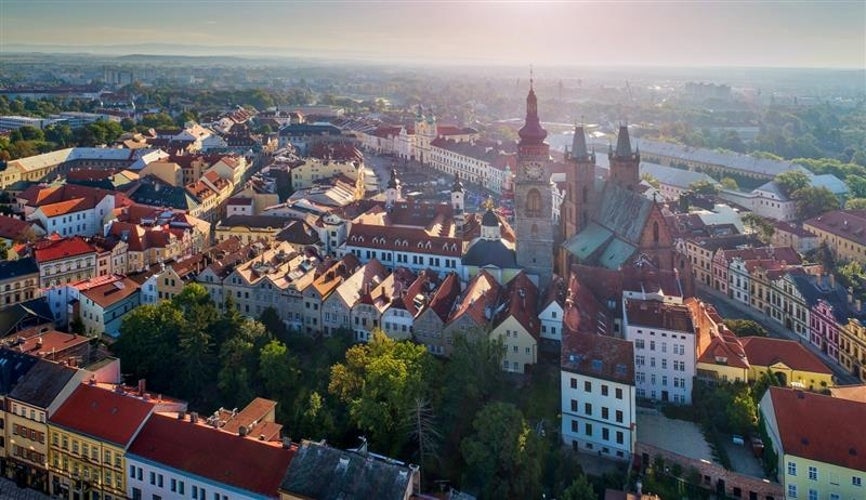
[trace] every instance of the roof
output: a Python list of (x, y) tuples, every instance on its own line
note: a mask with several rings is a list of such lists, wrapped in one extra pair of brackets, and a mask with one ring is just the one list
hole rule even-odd
[(665, 166), (653, 163), (642, 161), (640, 164), (640, 174), (643, 175), (647, 174), (651, 176), (662, 184), (672, 186), (683, 189), (687, 189), (691, 185), (698, 182), (708, 182), (711, 184), (718, 185), (717, 181), (705, 173), (687, 170), (679, 168)]
[(299, 245), (313, 245), (320, 242), (319, 235), (310, 225), (303, 221), (297, 220), (292, 220), (274, 237), (278, 241), (287, 241)]
[(48, 421), (52, 424), (107, 442), (124, 447), (128, 446), (136, 434), (153, 410), (153, 404), (133, 396), (119, 393), (87, 384), (80, 384)]
[(534, 339), (539, 340), (540, 324), (537, 313), (538, 295), (538, 289), (525, 272), (521, 271), (508, 282), (506, 286), (505, 306), (493, 320), (496, 327), (508, 318), (513, 317)]
[[(799, 343), (795, 341), (765, 337), (742, 337), (741, 341), (750, 364), (754, 366), (769, 367), (778, 363), (782, 363), (794, 370), (832, 375), (832, 371), (816, 356)], [(866, 447), (863, 452), (866, 453)]]
[(69, 367), (40, 358), (33, 367), (22, 378), (18, 384), (9, 395), (9, 397), (38, 408), (46, 409), (50, 406), (66, 385), (77, 373), (78, 369)]
[(503, 269), (512, 269), (517, 268), (516, 259), (516, 253), (513, 245), (503, 239), (491, 240), (483, 238), (479, 238), (471, 244), (462, 258), (463, 265), (477, 266), (478, 267), (493, 266)]
[(467, 285), (463, 294), (449, 318), (449, 322), (455, 321), (465, 315), (469, 316), (477, 326), (486, 325), (491, 318), (489, 313), (499, 305), (499, 297), (504, 292), (503, 288), (492, 275), (482, 269)]
[(101, 307), (106, 308), (123, 300), (138, 292), (140, 288), (139, 284), (127, 277), (117, 277), (120, 278), (110, 282), (81, 291), (81, 294), (88, 298)]
[(0, 260), (0, 280), (12, 279), (27, 275), (34, 274), (38, 275), (39, 271), (38, 265), (34, 259), (30, 257), (26, 257), (12, 261)]
[(587, 333), (580, 333), (564, 332), (562, 343), (561, 366), (562, 370), (629, 385), (634, 385), (634, 354), (632, 342), (610, 336)]
[(23, 326), (32, 326), (40, 324), (49, 323), (54, 321), (53, 315), (47, 301), (47, 297), (41, 297), (27, 301), (19, 303), (0, 309), (0, 338), (18, 330)]
[(687, 306), (683, 305), (664, 303), (653, 300), (646, 300), (626, 299), (626, 320), (630, 326), (638, 326), (693, 333), (694, 329), (691, 314)]
[(30, 370), (34, 367), (38, 360), (38, 358), (11, 350), (6, 348), (0, 349), (0, 394), (5, 395), (10, 393)]
[(307, 498), (338, 499), (357, 498), (355, 499), (403, 500), (412, 489), (417, 471), (416, 467), (383, 457), (363, 454), (359, 452), (341, 450), (309, 441), (303, 441), (291, 463), (280, 486), (280, 490)]
[(37, 262), (41, 264), (47, 262), (97, 252), (94, 248), (82, 238), (78, 236), (53, 240), (48, 239), (38, 242), (35, 246), (34, 255)]
[(830, 388), (831, 397), (845, 399), (862, 403), (866, 403), (866, 384), (862, 384), (858, 385), (838, 386)]
[(296, 452), (295, 448), (283, 448), (280, 444), (240, 437), (236, 434), (222, 431), (206, 425), (159, 414), (155, 414), (149, 419), (131, 445), (127, 454), (133, 455), (224, 484), (270, 497), (276, 497), (281, 480)]
[(804, 226), (808, 229), (811, 227), (834, 235), (847, 240), (852, 241), (860, 245), (866, 245), (866, 210), (836, 210), (808, 220), (804, 222)]
[[(866, 472), (866, 433), (862, 432), (862, 423), (866, 418), (866, 404), (803, 391), (771, 386), (766, 397), (770, 398), (784, 453), (812, 460)], [(762, 409), (767, 407), (761, 404)]]
[(22, 237), (31, 226), (31, 223), (22, 220), (15, 217), (4, 215), (0, 215), (0, 238), (3, 238), (11, 240), (17, 240)]
[(233, 215), (223, 220), (218, 224), (218, 228), (231, 227), (241, 227), (277, 230), (284, 227), (290, 219), (288, 217), (261, 215)]
[(428, 305), (430, 309), (436, 314), (443, 323), (447, 322), (448, 316), (460, 294), (460, 280), (454, 272), (447, 274), (434, 293)]

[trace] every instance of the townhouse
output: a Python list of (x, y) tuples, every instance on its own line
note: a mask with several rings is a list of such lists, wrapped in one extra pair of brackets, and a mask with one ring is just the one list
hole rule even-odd
[(749, 371), (749, 380), (759, 380), (764, 373), (773, 373), (783, 386), (814, 391), (825, 390), (834, 385), (832, 371), (816, 356), (798, 342), (789, 340), (761, 337), (743, 337), (741, 342), (750, 366)]
[(41, 359), (39, 359), (19, 380), (15, 387), (6, 398), (5, 427), (5, 442), (9, 444), (5, 464), (6, 477), (26, 486), (44, 493), (48, 493), (49, 477), (47, 466), (48, 450), (48, 421), (66, 399), (84, 379), (86, 371)]
[[(414, 322), (421, 309), (427, 302), (431, 294), (435, 292), (441, 281), (436, 273), (425, 270), (418, 274), (416, 279), (406, 287), (402, 284), (395, 290), (395, 294), (389, 305), (382, 314), (380, 321), (382, 329), (387, 336), (396, 340), (405, 340), (413, 338), (414, 330)], [(399, 279), (395, 279), (395, 284), (400, 283)]]
[(414, 341), (425, 345), (431, 354), (444, 354), (446, 343), (449, 347), (452, 342), (443, 340), (443, 332), (445, 325), (449, 320), (450, 314), (460, 296), (461, 284), (458, 276), (454, 273), (448, 273), (441, 282), (435, 291), (426, 295), (421, 311), (416, 316), (413, 324), (414, 328)]
[(863, 498), (866, 472), (866, 441), (859, 425), (866, 416), (866, 403), (780, 387), (770, 387), (764, 395), (759, 405), (763, 424), (770, 441), (764, 446), (771, 446), (778, 458), (777, 469), (779, 478), (784, 487), (786, 498), (823, 499), (839, 500), (844, 499)]
[(322, 264), (331, 264), (325, 271), (316, 276), (312, 283), (303, 290), (304, 314), (303, 313), (304, 331), (307, 335), (322, 334), (329, 335), (333, 333), (324, 322), (324, 303), (343, 281), (350, 277), (359, 268), (359, 262), (351, 253), (336, 261), (326, 261)]
[(100, 336), (104, 334), (114, 338), (119, 336), (121, 323), (125, 315), (141, 304), (140, 286), (130, 278), (118, 275), (112, 275), (112, 280), (91, 286), (83, 286), (79, 288), (79, 298), (77, 316), (82, 322), (85, 333), (91, 336)]
[[(371, 339), (373, 330), (382, 328), (382, 315), (392, 306), (395, 301), (402, 301), (404, 292), (416, 279), (416, 275), (406, 268), (398, 267), (380, 282), (367, 286), (365, 291), (351, 308), (351, 318), (355, 341), (366, 342)], [(395, 328), (391, 325), (393, 335)], [(411, 317), (409, 326), (411, 330)]]
[(538, 289), (525, 273), (521, 272), (506, 285), (505, 293), (493, 314), (489, 339), (499, 339), (503, 344), (504, 350), (502, 366), (503, 370), (516, 373), (525, 373), (526, 367), (537, 364), (538, 350), (538, 342), (540, 338), (540, 323), (537, 313)]
[(95, 248), (82, 238), (77, 236), (66, 238), (57, 237), (39, 241), (33, 245), (33, 255), (39, 268), (39, 284), (40, 288), (58, 287), (72, 282), (95, 277), (97, 272), (96, 259), (97, 252)]
[(39, 265), (33, 257), (26, 257), (16, 260), (0, 260), (0, 310), (7, 307), (36, 298), (41, 295)]
[[(368, 294), (370, 290), (382, 282), (387, 277), (387, 270), (378, 260), (372, 259), (361, 267), (353, 274), (342, 282), (324, 301), (322, 305), (322, 323), (325, 334), (331, 334), (339, 330), (350, 330), (354, 332), (357, 328), (353, 325), (352, 310), (362, 296)], [(358, 332), (364, 330), (369, 327), (362, 320), (366, 321), (366, 318), (359, 318)]]
[(457, 300), (446, 323), (438, 336), (418, 337), (428, 346), (428, 350), (441, 355), (450, 356), (453, 351), (454, 339), (461, 334), (471, 341), (488, 338), (490, 323), (497, 308), (502, 302), (501, 298), (505, 290), (492, 275), (482, 270), (466, 286), (465, 290)]

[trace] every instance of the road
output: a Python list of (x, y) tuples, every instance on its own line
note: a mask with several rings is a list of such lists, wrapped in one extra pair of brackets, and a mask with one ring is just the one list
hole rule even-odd
[(724, 294), (699, 284), (697, 284), (697, 296), (708, 303), (713, 304), (720, 315), (725, 318), (740, 318), (753, 320), (765, 327), (771, 337), (798, 341), (824, 362), (833, 372), (838, 385), (845, 385), (860, 384), (859, 379), (848, 372), (830, 357), (808, 342), (803, 341), (797, 334), (787, 329), (767, 316), (746, 306), (728, 298)]

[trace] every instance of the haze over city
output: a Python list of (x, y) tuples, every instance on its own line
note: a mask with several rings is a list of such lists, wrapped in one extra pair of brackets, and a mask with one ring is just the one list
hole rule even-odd
[(0, 52), (41, 50), (66, 52), (281, 56), (374, 60), (407, 63), (422, 60), (426, 63), (511, 65), (516, 64), (563, 65), (742, 66), (860, 68), (866, 66), (866, 3), (859, 1), (825, 2), (448, 2), (282, 2), (260, 1), (242, 2), (92, 1), (80, 2), (3, 0), (0, 4)]

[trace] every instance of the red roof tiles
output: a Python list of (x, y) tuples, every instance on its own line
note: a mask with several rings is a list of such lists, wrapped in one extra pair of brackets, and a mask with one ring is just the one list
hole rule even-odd
[(51, 424), (104, 441), (125, 447), (130, 443), (153, 410), (153, 404), (129, 395), (119, 394), (115, 392), (94, 386), (83, 384), (77, 387), (49, 420)]
[(812, 460), (841, 466), (860, 471), (866, 471), (866, 434), (862, 430), (862, 422), (866, 421), (866, 404), (802, 391), (770, 386), (769, 391), (776, 422), (784, 453)]
[(40, 264), (74, 256), (83, 255), (90, 253), (96, 253), (96, 249), (80, 237), (76, 236), (71, 238), (59, 239), (50, 239), (42, 240), (36, 244), (34, 254), (36, 261)]
[(794, 370), (828, 374), (833, 372), (816, 356), (796, 341), (763, 337), (743, 337), (741, 341), (750, 364), (764, 367), (768, 367), (780, 362)]
[(271, 497), (277, 497), (280, 483), (296, 451), (296, 447), (286, 448), (269, 442), (240, 437), (202, 424), (194, 424), (188, 421), (157, 414), (151, 417), (131, 446), (128, 453), (137, 456), (231, 486)]

